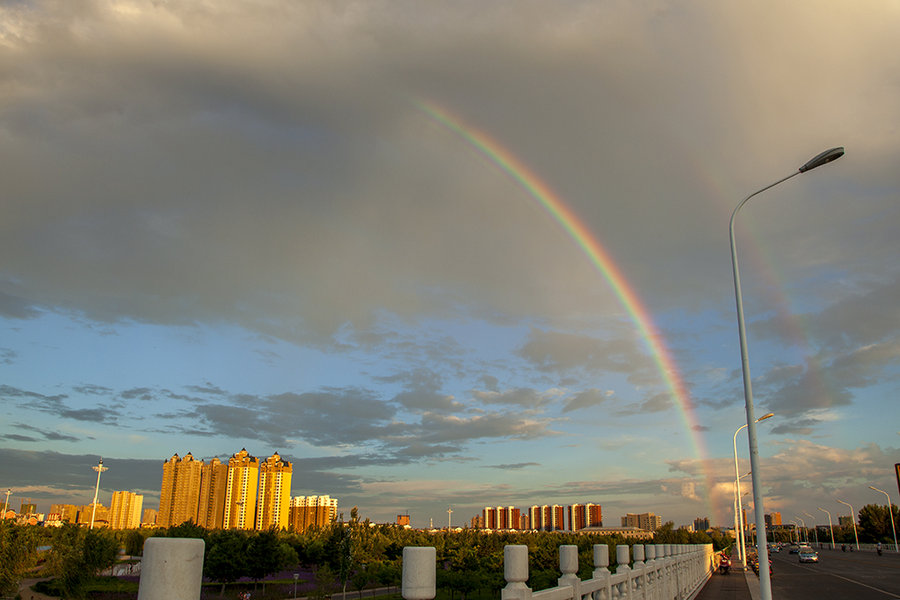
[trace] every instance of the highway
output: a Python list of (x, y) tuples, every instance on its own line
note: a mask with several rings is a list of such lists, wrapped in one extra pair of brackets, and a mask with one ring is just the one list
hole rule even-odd
[(788, 554), (787, 548), (771, 555), (773, 568), (772, 585), (773, 599), (778, 600), (796, 599), (825, 600), (884, 600), (888, 598), (900, 598), (900, 554), (886, 553), (879, 557), (874, 552), (841, 552), (839, 547), (835, 550), (827, 549), (819, 550), (819, 563), (799, 563), (797, 554)]

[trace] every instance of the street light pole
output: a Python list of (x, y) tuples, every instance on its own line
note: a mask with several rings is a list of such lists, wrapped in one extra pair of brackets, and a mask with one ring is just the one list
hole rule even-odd
[[(746, 202), (755, 196), (795, 176), (838, 159), (845, 153), (841, 146), (824, 151), (810, 160), (793, 173), (751, 194), (738, 204), (731, 216), (729, 229), (735, 294), (742, 365), (742, 371), (746, 413), (748, 428), (748, 439), (750, 456), (756, 525), (757, 529), (764, 528), (764, 508), (760, 475), (757, 438), (749, 364), (739, 272), (734, 230), (735, 217)], [(760, 568), (759, 573), (761, 600), (772, 600), (772, 596), (770, 576), (767, 568)], [(768, 565), (768, 550), (766, 544), (757, 544), (757, 555), (761, 565)]]
[(894, 540), (894, 547), (896, 552), (900, 552), (900, 548), (897, 544), (897, 537), (896, 530), (893, 518), (892, 506), (889, 494), (885, 491), (875, 487), (869, 486), (870, 489), (883, 493), (886, 497), (888, 501), (888, 505), (891, 524), (892, 531)]
[(859, 545), (857, 531), (856, 523), (855, 512), (852, 506), (848, 503), (838, 499), (835, 499), (840, 503), (845, 505), (849, 507), (850, 511), (851, 522), (853, 526), (854, 533), (857, 551), (859, 551)]
[[(746, 527), (743, 517), (742, 495), (741, 491), (740, 482), (741, 477), (738, 470), (738, 460), (736, 444), (736, 439), (739, 432), (748, 427), (745, 423), (737, 429), (733, 437), (733, 441), (735, 472), (737, 505), (736, 510), (736, 528), (740, 530), (736, 532), (739, 551), (739, 557), (746, 570), (746, 548), (744, 531)], [(768, 413), (755, 421), (758, 422), (773, 417), (775, 413)]]
[(808, 543), (808, 531), (805, 525), (805, 521), (800, 517), (798, 515), (797, 520), (799, 520), (802, 527), (802, 533), (803, 533), (802, 537), (807, 545)]
[(829, 528), (831, 535), (831, 547), (832, 551), (835, 547), (835, 543), (834, 540), (832, 518), (830, 512), (824, 509), (825, 508), (818, 507), (818, 510), (825, 512), (828, 516), (829, 522)]
[(97, 478), (95, 490), (95, 495), (93, 501), (92, 516), (91, 518), (90, 529), (93, 529), (99, 490), (100, 476), (102, 472), (108, 470), (108, 468), (103, 466), (103, 462), (101, 457), (97, 466), (91, 468), (97, 472)]
[[(805, 515), (812, 519), (813, 526), (816, 546), (818, 547), (819, 542), (818, 541), (817, 531), (817, 527), (814, 522), (815, 518), (814, 516), (807, 512), (804, 512)], [(808, 537), (808, 532), (807, 534), (807, 539)]]

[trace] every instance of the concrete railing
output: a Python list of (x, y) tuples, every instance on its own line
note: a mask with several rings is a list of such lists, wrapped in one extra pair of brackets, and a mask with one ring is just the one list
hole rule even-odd
[[(536, 591), (528, 587), (528, 547), (524, 545), (509, 545), (504, 548), (504, 573), (506, 585), (501, 591), (501, 600), (691, 600), (698, 594), (715, 569), (715, 556), (711, 545), (620, 545), (616, 547), (616, 561), (615, 574), (609, 571), (609, 550), (606, 544), (593, 545), (593, 570), (591, 579), (582, 581), (578, 576), (578, 546), (562, 545), (559, 550), (560, 576), (557, 587)], [(202, 539), (150, 538), (144, 544), (143, 566), (137, 600), (199, 600), (205, 546)], [(434, 600), (436, 593), (436, 551), (434, 547), (405, 547), (403, 551), (401, 595), (406, 600)]]
[[(593, 545), (593, 578), (582, 581), (578, 576), (578, 547), (573, 545), (560, 546), (560, 576), (557, 587), (533, 592), (526, 584), (528, 577), (528, 547), (523, 545), (509, 545), (504, 548), (504, 574), (507, 584), (501, 591), (501, 600), (690, 600), (696, 596), (711, 576), (715, 568), (715, 556), (711, 545), (675, 545), (671, 544), (616, 546), (616, 573), (610, 573), (608, 545)], [(434, 600), (436, 584), (435, 548), (407, 548), (403, 551), (403, 584), (401, 594), (405, 600)], [(632, 548), (634, 562), (630, 561)]]

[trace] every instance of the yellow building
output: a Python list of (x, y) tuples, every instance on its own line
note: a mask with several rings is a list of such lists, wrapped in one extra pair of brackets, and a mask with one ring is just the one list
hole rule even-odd
[(177, 453), (164, 463), (159, 512), (157, 523), (160, 527), (176, 526), (187, 521), (197, 522), (200, 493), (201, 471), (203, 465), (202, 461), (196, 461), (190, 452), (184, 458), (180, 458)]
[(213, 458), (209, 463), (202, 466), (201, 475), (200, 497), (197, 524), (208, 529), (222, 529), (224, 524), (225, 501), (228, 476), (228, 465), (224, 464), (217, 458)]
[(321, 528), (327, 526), (333, 522), (337, 515), (337, 499), (333, 499), (326, 495), (321, 496), (301, 496), (292, 498), (290, 506), (290, 529), (297, 532), (302, 532), (312, 528)]
[(255, 524), (254, 520), (256, 511), (257, 497), (257, 490), (260, 466), (257, 458), (250, 455), (245, 448), (229, 458), (224, 510), (223, 527), (229, 529), (253, 529)]
[(134, 529), (141, 527), (141, 515), (143, 500), (143, 495), (141, 495), (126, 491), (114, 491), (112, 495), (111, 505), (109, 511), (109, 525), (111, 529)]
[(259, 485), (259, 495), (257, 503), (256, 524), (256, 530), (266, 530), (273, 527), (279, 529), (287, 529), (289, 525), (289, 513), (292, 472), (292, 464), (283, 460), (277, 452), (260, 464)]

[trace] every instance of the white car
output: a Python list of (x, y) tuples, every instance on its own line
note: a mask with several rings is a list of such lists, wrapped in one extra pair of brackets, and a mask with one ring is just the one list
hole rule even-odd
[(802, 549), (799, 553), (799, 563), (818, 563), (818, 554), (814, 550), (806, 548), (808, 549)]

